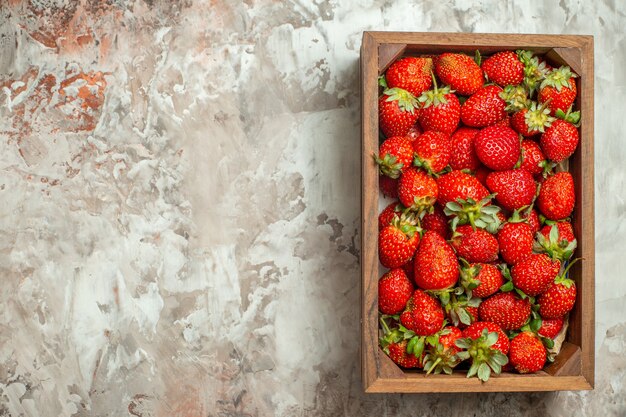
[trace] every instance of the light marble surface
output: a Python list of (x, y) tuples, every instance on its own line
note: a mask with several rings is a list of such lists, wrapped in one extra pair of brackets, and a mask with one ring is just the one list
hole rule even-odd
[[(588, 1), (314, 1), (134, 1), (4, 0), (0, 17), (0, 271), (0, 416), (431, 416), (435, 415), (582, 416), (626, 416), (626, 293), (624, 245), (626, 238), (626, 153), (621, 125), (626, 107), (626, 3), (620, 0)], [(595, 34), (596, 48), (596, 110), (597, 366), (595, 391), (578, 393), (459, 395), (362, 395), (359, 373), (359, 119), (358, 61), (362, 30), (395, 30)]]

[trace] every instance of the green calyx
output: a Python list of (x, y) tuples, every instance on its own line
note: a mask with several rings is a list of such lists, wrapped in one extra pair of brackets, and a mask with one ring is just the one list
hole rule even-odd
[(437, 374), (444, 373), (450, 375), (455, 367), (462, 361), (456, 354), (451, 353), (450, 349), (445, 349), (444, 346), (438, 343), (435, 347), (429, 349), (424, 358), (424, 370), (426, 370), (428, 375), (432, 373)]
[(557, 260), (563, 262), (569, 260), (573, 254), (577, 246), (577, 241), (575, 238), (571, 243), (566, 239), (561, 238), (556, 224), (552, 224), (549, 234), (547, 238), (540, 232), (537, 233), (536, 240), (533, 245), (533, 250), (540, 253), (542, 252), (547, 254), (552, 260)]
[(431, 75), (433, 83), (433, 89), (425, 91), (417, 100), (422, 106), (422, 108), (426, 108), (432, 106), (437, 106), (443, 104), (447, 104), (447, 100), (445, 96), (452, 92), (448, 86), (446, 86), (440, 89), (438, 88), (436, 80), (433, 73), (431, 71)]
[(561, 91), (563, 87), (570, 88), (569, 80), (578, 76), (570, 70), (572, 69), (567, 66), (561, 66), (560, 68), (550, 71), (542, 82), (539, 88), (543, 88), (548, 86), (553, 87), (559, 92)]
[(419, 104), (416, 98), (409, 92), (403, 89), (395, 87), (397, 88), (386, 89), (382, 92), (389, 97), (385, 101), (397, 101), (399, 107), (402, 111), (409, 112), (413, 114), (415, 110), (419, 108)]
[(507, 104), (505, 110), (509, 112), (514, 112), (519, 111), (523, 109), (528, 108), (530, 101), (528, 98), (527, 90), (523, 86), (519, 85), (518, 86), (508, 85), (503, 90), (499, 95)]
[(501, 373), (502, 367), (508, 363), (508, 357), (498, 350), (492, 347), (498, 340), (499, 333), (495, 332), (489, 332), (484, 328), (481, 336), (476, 339), (467, 338), (457, 339), (456, 346), (464, 350), (456, 354), (461, 360), (470, 359), (472, 363), (467, 374), (467, 379), (476, 376), (482, 381), (486, 383), (493, 371), (496, 375)]
[(472, 291), (480, 285), (481, 281), (477, 277), (480, 273), (482, 267), (479, 263), (472, 266), (463, 258), (459, 258), (461, 265), (459, 266), (460, 278), (460, 284), (468, 298), (471, 299), (472, 295)]
[(540, 105), (533, 101), (525, 115), (525, 122), (530, 132), (536, 131), (543, 133), (545, 132), (545, 128), (551, 126), (556, 119), (550, 115), (550, 109), (548, 106), (548, 102), (545, 102)]
[(397, 157), (387, 153), (383, 156), (382, 160), (378, 155), (373, 155), (374, 160), (378, 164), (380, 173), (389, 177), (395, 179), (399, 178), (403, 168), (403, 164), (397, 161)]
[[(451, 295), (449, 303), (445, 304), (444, 307), (446, 313), (450, 318), (455, 326), (459, 326), (459, 322), (469, 326), (473, 321), (471, 316), (466, 307), (479, 307), (481, 300), (477, 298), (472, 298), (462, 295), (464, 290), (459, 286)], [(477, 317), (473, 318), (477, 320)]]
[(568, 264), (562, 273), (557, 276), (555, 280), (555, 284), (560, 284), (566, 287), (566, 288), (570, 288), (573, 285), (575, 285), (574, 281), (569, 278), (568, 279), (568, 274), (571, 267), (577, 262), (583, 258), (576, 258), (568, 263)]
[(524, 79), (523, 84), (529, 92), (529, 96), (532, 97), (537, 90), (540, 84), (547, 75), (548, 71), (544, 62), (539, 62), (539, 59), (530, 51), (518, 50), (517, 53), (519, 59), (524, 65)]
[(497, 206), (489, 204), (495, 195), (492, 193), (478, 202), (471, 198), (466, 199), (468, 200), (459, 199), (455, 202), (448, 202), (444, 209), (444, 213), (449, 216), (454, 216), (451, 222), (451, 227), (454, 232), (457, 226), (466, 224), (470, 224), (475, 231), (478, 228), (485, 229), (492, 234), (497, 232), (501, 224), (497, 214), (501, 209)]
[(568, 112), (563, 112), (563, 110), (559, 109), (556, 111), (555, 116), (560, 119), (568, 122), (571, 123), (577, 127), (581, 126), (580, 125), (580, 111), (572, 111), (574, 107), (570, 106), (567, 111)]

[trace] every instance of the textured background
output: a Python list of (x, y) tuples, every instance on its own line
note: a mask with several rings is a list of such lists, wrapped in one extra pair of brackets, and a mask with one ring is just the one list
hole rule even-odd
[[(625, 270), (626, 217), (623, 124), (626, 89), (626, 4), (622, 1), (423, 1), (228, 1), (108, 0), (3, 0), (0, 16), (0, 378), (0, 416), (431, 416), (435, 415), (584, 416), (624, 416), (626, 412), (626, 284), (619, 272)], [(359, 248), (359, 126), (358, 57), (363, 29), (488, 32), (579, 33), (596, 35), (596, 99), (597, 379), (595, 392), (445, 396), (364, 396), (361, 392), (358, 356)]]

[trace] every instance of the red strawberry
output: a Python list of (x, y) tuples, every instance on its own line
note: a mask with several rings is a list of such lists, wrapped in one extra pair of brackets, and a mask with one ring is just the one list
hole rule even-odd
[(450, 165), (453, 170), (460, 170), (467, 169), (474, 172), (479, 166), (480, 162), (474, 150), (474, 138), (480, 130), (466, 127), (461, 127), (451, 135), (452, 151), (450, 161)]
[(479, 311), (479, 316), (482, 321), (489, 321), (498, 324), (503, 330), (513, 330), (521, 328), (525, 324), (529, 318), (531, 313), (531, 306), (528, 299), (521, 299), (512, 292), (505, 292), (503, 293), (498, 293), (486, 299), (480, 304)]
[(533, 175), (541, 174), (543, 171), (543, 167), (546, 161), (542, 151), (538, 144), (534, 140), (524, 139), (521, 144), (522, 161), (519, 168), (523, 170), (527, 171)]
[(530, 106), (524, 108), (513, 114), (511, 121), (511, 125), (517, 132), (526, 137), (533, 136), (544, 132), (546, 128), (550, 126), (555, 121), (554, 117), (550, 116), (550, 109), (545, 106), (546, 105), (537, 106), (537, 103), (533, 102)]
[(385, 90), (379, 101), (379, 125), (381, 130), (386, 137), (401, 136), (405, 136), (415, 124), (419, 116), (419, 111), (417, 99), (407, 91), (397, 88)]
[(413, 57), (407, 57), (396, 60), (388, 69), (385, 74), (387, 85), (391, 88), (397, 87), (406, 90), (416, 97), (417, 97), (430, 88), (432, 83), (431, 75), (433, 68), (433, 63), (431, 58)]
[(400, 217), (403, 211), (403, 207), (398, 200), (395, 202), (391, 203), (379, 214), (378, 219), (379, 227), (379, 231), (383, 229), (391, 224), (395, 216)]
[(407, 329), (412, 330), (419, 336), (428, 336), (436, 333), (442, 328), (444, 321), (444, 312), (438, 300), (421, 290), (417, 288), (407, 303), (406, 309), (402, 314), (400, 318), (401, 322)]
[(465, 350), (457, 353), (457, 356), (462, 360), (471, 359), (471, 366), (467, 373), (467, 377), (471, 377), (477, 375), (480, 380), (487, 381), (490, 376), (492, 371), (496, 374), (500, 373), (503, 366), (507, 364), (508, 360), (506, 356), (509, 350), (509, 341), (506, 335), (497, 324), (489, 322), (476, 322), (466, 328), (463, 332), (463, 338), (457, 339), (456, 345)]
[(433, 90), (429, 90), (423, 93), (417, 100), (422, 104), (419, 118), (419, 122), (424, 130), (432, 130), (452, 134), (456, 129), (460, 120), (460, 103), (456, 95), (450, 92), (450, 87), (444, 87), (439, 90), (435, 81)]
[(579, 142), (579, 136), (577, 128), (572, 124), (566, 121), (560, 119), (553, 122), (551, 126), (541, 135), (540, 144), (546, 157), (551, 160), (558, 163), (570, 157), (575, 151)]
[(391, 315), (399, 313), (405, 309), (407, 303), (413, 292), (413, 286), (405, 273), (402, 269), (393, 269), (382, 276), (378, 283), (378, 306), (381, 313)]
[(503, 87), (510, 85), (519, 85), (524, 79), (524, 65), (513, 51), (506, 51), (502, 52), (499, 52), (486, 59), (481, 66), (488, 80), (494, 82)]
[(513, 284), (519, 289), (529, 296), (535, 296), (540, 294), (546, 290), (554, 280), (558, 274), (560, 267), (560, 262), (551, 260), (546, 254), (532, 254), (517, 262), (511, 269), (511, 273)]
[(447, 84), (460, 95), (472, 95), (484, 84), (483, 73), (479, 66), (474, 61), (471, 57), (463, 54), (451, 53), (443, 53), (435, 61), (435, 70), (438, 77), (445, 84)]
[(547, 290), (540, 295), (537, 301), (539, 308), (539, 313), (543, 319), (552, 319), (564, 316), (572, 309), (575, 303), (577, 292), (576, 285), (574, 281), (566, 277), (569, 269), (575, 261), (570, 263), (563, 273), (557, 277), (553, 283), (549, 286)]
[(391, 225), (387, 226), (379, 232), (378, 245), (379, 258), (382, 265), (388, 268), (398, 268), (410, 260), (414, 255), (420, 239), (419, 235), (415, 226), (405, 222), (400, 218), (395, 218)]
[(400, 179), (398, 189), (399, 199), (405, 206), (417, 211), (428, 210), (435, 202), (438, 196), (438, 187), (436, 181), (425, 172), (414, 167), (406, 169)]
[(490, 126), (481, 130), (477, 135), (474, 142), (476, 154), (482, 163), (490, 169), (499, 171), (512, 169), (518, 161), (520, 156), (520, 142), (517, 134), (513, 129), (499, 126)]
[(489, 174), (493, 171), (481, 164), (480, 164), (478, 168), (476, 170), (474, 174), (474, 175), (479, 182), (485, 187), (487, 187), (486, 183), (486, 179)]
[(499, 250), (498, 242), (494, 236), (488, 232), (482, 229), (473, 229), (471, 225), (463, 225), (458, 227), (453, 235), (451, 242), (458, 255), (471, 263), (479, 262), (484, 263), (492, 262), (497, 259)]
[(424, 235), (415, 256), (415, 273), (414, 278), (418, 287), (427, 290), (440, 290), (452, 287), (457, 282), (459, 275), (457, 260), (453, 248), (438, 233), (431, 231), (427, 231)]
[(449, 216), (454, 216), (452, 223), (452, 230), (456, 229), (457, 224), (470, 224), (477, 227), (490, 229), (498, 224), (496, 216), (500, 208), (490, 205), (490, 201), (492, 197), (484, 186), (479, 182), (477, 178), (461, 171), (453, 171), (443, 175), (437, 179), (439, 190), (438, 202), (444, 209), (444, 213)]
[(413, 284), (414, 280), (414, 258), (413, 258), (401, 266), (402, 270), (404, 271), (406, 275)]
[(499, 96), (503, 89), (494, 85), (490, 85), (481, 88), (467, 99), (461, 107), (461, 119), (464, 124), (471, 127), (483, 127), (491, 125), (505, 118), (506, 114), (505, 110), (506, 102)]
[(566, 112), (573, 103), (576, 98), (577, 92), (576, 84), (574, 79), (576, 76), (569, 67), (559, 67), (561, 68), (549, 72), (541, 84), (538, 96), (539, 103), (546, 103), (550, 109), (552, 115), (555, 115), (557, 110)]
[(463, 265), (460, 271), (461, 284), (467, 291), (471, 291), (471, 296), (482, 298), (485, 298), (490, 296), (497, 292), (500, 287), (504, 284), (504, 279), (497, 267), (491, 264), (481, 263), (467, 264), (467, 262), (462, 262)]
[(415, 154), (415, 164), (427, 170), (428, 172), (435, 173), (441, 172), (448, 164), (451, 156), (451, 147), (449, 134), (435, 131), (426, 131), (413, 143), (413, 147)]
[(541, 186), (537, 202), (538, 207), (545, 217), (551, 220), (558, 220), (563, 219), (569, 216), (573, 210), (575, 202), (575, 197), (574, 182), (572, 176), (569, 172), (559, 172), (545, 180)]
[(497, 234), (501, 257), (508, 265), (514, 265), (521, 260), (532, 254), (534, 238), (534, 234), (529, 224), (515, 219), (504, 224)]
[(564, 323), (564, 317), (559, 317), (554, 319), (547, 319), (543, 318), (542, 323), (540, 329), (536, 332), (541, 336), (546, 337), (550, 339), (554, 339), (558, 335), (562, 328)]
[(569, 260), (577, 246), (577, 243), (571, 223), (565, 221), (561, 221), (551, 225), (545, 225), (541, 230), (537, 236), (537, 244), (534, 246), (536, 251), (545, 252), (552, 259), (561, 261), (561, 262)]
[(498, 339), (492, 346), (492, 348), (497, 350), (506, 355), (509, 351), (509, 340), (501, 327), (496, 323), (484, 321), (479, 321), (472, 324), (462, 331), (463, 337), (469, 338), (476, 340), (480, 338), (484, 329), (487, 329), (488, 333), (494, 332), (498, 334)]
[(443, 372), (447, 374), (451, 374), (454, 367), (460, 363), (460, 359), (455, 354), (461, 350), (456, 345), (456, 340), (462, 337), (462, 332), (458, 327), (450, 326), (446, 326), (442, 331), (437, 344), (430, 349), (428, 351), (424, 359), (424, 368), (429, 375), (432, 371), (436, 374)]
[(379, 175), (379, 188), (383, 195), (390, 198), (398, 198), (398, 179), (391, 178), (384, 175)]
[(533, 235), (537, 233), (538, 232), (540, 228), (540, 224), (539, 217), (536, 210), (533, 209), (529, 211), (531, 212), (526, 211), (524, 216), (523, 214), (522, 219), (526, 221), (527, 221), (530, 226), (533, 233)]
[(532, 175), (527, 170), (518, 170), (496, 171), (489, 174), (486, 180), (487, 185), (490, 191), (495, 194), (495, 199), (504, 209), (512, 211), (531, 204), (535, 197), (537, 186)]
[(392, 178), (398, 178), (403, 171), (404, 170), (412, 165), (413, 159), (413, 147), (411, 142), (405, 137), (392, 137), (385, 140), (380, 146), (378, 156), (374, 155), (374, 159), (379, 166), (380, 173), (388, 176)]
[(540, 339), (531, 332), (526, 331), (519, 334), (513, 338), (510, 342), (509, 360), (511, 365), (520, 373), (533, 373), (542, 369), (545, 364), (547, 356), (546, 350)]
[(406, 138), (412, 142), (413, 142), (423, 133), (421, 128), (418, 123), (415, 123), (409, 130), (405, 136)]
[(396, 343), (390, 343), (387, 347), (389, 357), (391, 358), (393, 362), (402, 367), (407, 369), (422, 368), (423, 366), (421, 357), (418, 357), (414, 354), (409, 354), (407, 351), (408, 340), (402, 340)]
[(449, 234), (448, 229), (448, 222), (446, 217), (442, 210), (439, 206), (435, 206), (433, 212), (425, 214), (421, 221), (421, 226), (423, 230), (430, 230), (437, 233), (445, 239), (447, 239)]

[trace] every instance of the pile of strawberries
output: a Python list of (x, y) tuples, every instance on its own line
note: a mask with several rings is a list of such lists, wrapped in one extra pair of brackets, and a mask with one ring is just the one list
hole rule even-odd
[(500, 51), (483, 60), (458, 53), (402, 58), (394, 62), (380, 79), (379, 124), (383, 137), (376, 160), (380, 171), (380, 191), (393, 201), (379, 215), (378, 253), (381, 264), (389, 270), (379, 279), (378, 296), (381, 330), (380, 345), (393, 361), (403, 368), (422, 368), (429, 373), (451, 373), (454, 367), (468, 368), (467, 377), (477, 376), (484, 381), (503, 370), (531, 373), (541, 370), (552, 357), (554, 342), (576, 300), (576, 283), (567, 277), (577, 243), (570, 220), (575, 204), (574, 182), (564, 163), (578, 148), (580, 113), (573, 110), (577, 93), (575, 75), (568, 66), (554, 67), (529, 51)]

